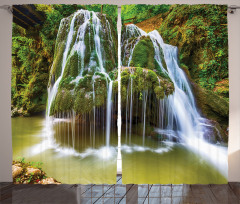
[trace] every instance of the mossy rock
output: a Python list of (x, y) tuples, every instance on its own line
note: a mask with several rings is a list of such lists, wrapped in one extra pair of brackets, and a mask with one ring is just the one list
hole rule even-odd
[(84, 77), (80, 79), (76, 87), (75, 92), (76, 92), (81, 89), (85, 89), (87, 91), (92, 91), (92, 83), (93, 83), (92, 79), (92, 75), (85, 75)]
[(121, 72), (121, 97), (123, 102), (124, 102), (131, 91), (130, 90), (131, 82), (132, 84), (132, 92), (135, 94), (139, 94), (139, 98), (141, 101), (141, 98), (143, 91), (147, 91), (152, 92), (154, 93), (157, 99), (162, 99), (166, 96), (171, 95), (174, 91), (174, 86), (172, 82), (157, 75), (157, 73), (149, 69), (141, 68), (129, 67), (131, 68), (124, 68)]
[(79, 74), (80, 73), (79, 66), (81, 63), (81, 59), (78, 55), (77, 51), (76, 51), (70, 56), (69, 56), (67, 61), (66, 64), (63, 75), (63, 78), (69, 77), (69, 76), (73, 77), (77, 77)]
[(92, 109), (94, 105), (93, 101), (93, 97), (92, 92), (86, 92), (83, 90), (82, 90), (78, 92), (75, 98), (74, 105), (74, 111), (79, 114), (83, 114), (91, 112)]
[(114, 81), (113, 84), (113, 94), (117, 94), (118, 92), (118, 81)]
[(53, 115), (59, 113), (63, 113), (71, 111), (73, 106), (74, 102), (73, 94), (68, 90), (64, 88), (62, 89), (60, 89), (57, 94), (55, 99), (52, 104), (50, 110), (50, 115)]
[(148, 37), (143, 37), (136, 45), (134, 49), (131, 62), (130, 61), (130, 66), (135, 67), (141, 67), (151, 69), (155, 69), (154, 52), (154, 48), (151, 39)]
[(60, 90), (62, 88), (64, 88), (68, 90), (73, 90), (75, 88), (76, 84), (75, 82), (72, 82), (74, 78), (70, 76), (69, 76), (65, 78), (60, 81), (59, 86)]
[[(94, 107), (104, 106), (106, 102), (108, 86), (110, 80), (116, 81), (118, 75), (117, 70), (117, 33), (113, 23), (105, 14), (100, 13), (96, 13), (101, 22), (101, 29), (99, 30), (100, 44), (101, 42), (100, 50), (102, 57), (102, 65), (108, 75), (101, 72), (100, 55), (97, 51), (95, 44), (95, 34), (92, 18), (92, 13), (90, 13), (91, 17), (90, 21), (86, 25), (86, 29), (84, 35), (78, 35), (79, 28), (84, 22), (84, 14), (78, 14), (75, 20), (71, 44), (70, 44), (63, 75), (59, 85), (57, 94), (51, 107), (50, 114), (53, 115), (59, 112), (67, 112), (74, 109), (76, 113), (80, 115), (90, 113)], [(74, 14), (62, 20), (58, 33), (58, 37), (56, 43), (54, 61), (51, 71), (49, 85), (53, 85), (56, 80), (58, 79), (61, 74), (63, 57), (65, 50), (68, 33), (70, 28), (70, 24)], [(113, 92), (117, 94), (118, 82), (113, 82)], [(77, 49), (79, 46), (79, 42), (82, 49)], [(96, 100), (92, 100), (94, 96)], [(80, 44), (83, 43), (84, 47)]]
[(202, 113), (205, 117), (218, 122), (223, 129), (224, 130), (226, 130), (228, 126), (229, 114), (229, 102), (225, 99), (219, 96), (212, 91), (204, 89), (199, 86), (195, 83), (191, 83), (193, 84), (193, 90), (194, 92), (197, 105), (200, 109)]
[[(84, 20), (84, 14), (78, 14), (75, 19), (75, 21), (71, 43), (67, 55), (67, 60), (64, 69), (63, 79), (69, 76), (76, 77), (81, 73), (84, 76), (88, 74), (93, 75), (96, 71), (100, 71), (101, 66), (100, 65), (99, 55), (96, 51), (94, 35), (95, 36), (93, 21), (92, 23), (91, 19), (86, 26), (85, 32), (83, 36), (78, 35), (78, 31), (79, 27), (83, 24)], [(102, 62), (106, 72), (110, 72), (117, 67), (117, 34), (115, 31), (114, 26), (111, 19), (107, 18), (105, 14), (99, 13), (95, 13), (101, 21), (101, 28), (99, 34), (100, 39), (101, 43), (100, 50), (102, 57)], [(61, 24), (59, 29), (55, 47), (55, 54), (53, 63), (50, 74), (49, 85), (56, 81), (60, 75), (62, 68), (63, 54), (65, 51), (68, 34), (70, 27), (71, 21), (74, 14), (62, 20)], [(84, 40), (84, 53), (81, 53), (80, 50), (77, 50), (78, 45), (76, 43), (82, 42)]]

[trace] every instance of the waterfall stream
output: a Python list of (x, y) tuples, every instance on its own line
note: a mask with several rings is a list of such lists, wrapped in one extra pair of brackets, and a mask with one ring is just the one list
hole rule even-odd
[[(81, 10), (77, 12), (76, 12), (73, 17), (70, 26), (70, 30), (69, 30), (66, 42), (66, 44), (63, 56), (61, 70), (61, 74), (55, 83), (53, 87), (48, 89), (48, 96), (47, 113), (47, 117), (51, 116), (50, 115), (50, 110), (52, 103), (56, 96), (58, 89), (59, 84), (62, 79), (64, 72), (66, 64), (67, 58), (69, 51), (70, 45), (72, 41), (74, 29), (74, 25), (76, 17), (81, 11)], [(61, 21), (59, 29), (61, 26), (62, 21)]]
[(107, 101), (107, 114), (106, 129), (106, 146), (109, 147), (110, 143), (110, 129), (111, 117), (112, 101), (112, 81), (110, 81), (108, 90)]
[[(178, 64), (178, 51), (177, 47), (163, 43), (163, 40), (158, 31), (155, 30), (148, 33), (145, 32), (133, 24), (131, 24), (126, 26), (125, 35), (128, 36), (135, 37), (134, 44), (128, 45), (129, 42), (127, 38), (123, 50), (129, 48), (130, 52), (128, 59), (125, 54), (122, 59), (122, 63), (129, 67), (132, 59), (135, 47), (140, 41), (142, 36), (149, 37), (153, 45), (155, 54), (154, 58), (158, 64), (162, 72), (168, 76), (174, 84), (175, 90), (173, 94), (159, 100), (158, 117), (158, 126), (155, 130), (160, 134), (164, 134), (170, 136), (169, 139), (174, 138), (179, 138), (181, 142), (193, 151), (204, 156), (207, 159), (217, 166), (221, 168), (221, 170), (225, 175), (227, 174), (226, 167), (227, 165), (226, 150), (215, 145), (209, 143), (204, 139), (205, 127), (208, 126), (207, 119), (201, 117), (197, 109), (197, 108), (190, 84), (185, 74)], [(142, 136), (143, 134), (143, 147), (145, 143), (145, 137), (146, 115), (147, 92), (143, 91), (142, 113), (143, 129)], [(160, 49), (162, 50), (164, 59), (166, 66), (166, 70), (163, 66)], [(216, 154), (220, 155), (223, 159), (220, 161), (216, 159)], [(126, 123), (128, 123), (129, 116), (126, 114)], [(133, 105), (127, 105), (126, 108)], [(123, 45), (123, 39), (122, 41), (122, 47)]]
[[(101, 134), (105, 134), (105, 147), (107, 148), (102, 150), (103, 157), (109, 157), (111, 153), (109, 149), (110, 147), (111, 124), (112, 122), (111, 118), (112, 112), (112, 97), (113, 81), (111, 80), (105, 67), (105, 49), (102, 43), (103, 35), (107, 34), (104, 38), (111, 43), (112, 50), (114, 45), (113, 43), (112, 28), (107, 18), (99, 18), (100, 13), (96, 13), (92, 11), (80, 10), (74, 13), (70, 19), (69, 26), (69, 30), (61, 30), (66, 20), (62, 19), (59, 29), (59, 32), (66, 32), (67, 36), (65, 42), (65, 46), (62, 58), (61, 73), (55, 82), (51, 84), (48, 90), (48, 99), (46, 119), (48, 124), (48, 128), (51, 133), (51, 139), (56, 148), (62, 148), (52, 135), (54, 134), (53, 127), (57, 125), (59, 130), (63, 121), (69, 121), (67, 127), (67, 137), (63, 139), (67, 139), (68, 143), (67, 147), (69, 152), (75, 152), (76, 142), (77, 137), (81, 134), (85, 142), (85, 147), (88, 137), (90, 140), (91, 148), (96, 148), (95, 144), (96, 142), (96, 132), (100, 133), (99, 128), (101, 128)], [(84, 72), (88, 71), (93, 72), (92, 79), (92, 92), (88, 93), (92, 95), (93, 105), (92, 110), (89, 114), (81, 115), (81, 122), (76, 120), (77, 114), (72, 108), (72, 111), (59, 113), (51, 116), (51, 108), (59, 91), (59, 85), (64, 80), (67, 64), (76, 52), (78, 56), (78, 75), (70, 83), (77, 83), (85, 77)], [(105, 78), (106, 82), (107, 93), (105, 105), (98, 109), (95, 104), (97, 87), (95, 85), (95, 80), (99, 80), (99, 74), (95, 76), (95, 73), (99, 73)], [(89, 51), (92, 53), (89, 59), (90, 61), (86, 63), (86, 55), (89, 55)], [(90, 95), (84, 95), (88, 99)], [(85, 39), (89, 37), (89, 42)], [(70, 91), (73, 95), (74, 90)], [(105, 25), (102, 24), (105, 19)], [(77, 127), (79, 131), (75, 131)], [(64, 128), (62, 132), (66, 132)], [(102, 125), (98, 126), (100, 122)], [(87, 136), (85, 135), (89, 132)]]

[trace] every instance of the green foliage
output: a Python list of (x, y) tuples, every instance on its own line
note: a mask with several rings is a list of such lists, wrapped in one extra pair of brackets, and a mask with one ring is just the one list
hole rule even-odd
[(116, 5), (111, 5), (103, 4), (105, 5), (99, 4), (90, 4), (92, 5), (87, 5), (84, 7), (88, 10), (96, 12), (101, 12), (102, 10), (102, 13), (107, 15), (112, 22), (115, 28), (117, 28), (117, 21), (118, 13), (118, 9)]
[(23, 157), (18, 157), (17, 160), (22, 163), (25, 163), (25, 158)]
[[(135, 4), (131, 4), (129, 5), (123, 5), (121, 11), (121, 15), (122, 21), (127, 22), (132, 21), (135, 23), (137, 23), (152, 17), (160, 13), (164, 13), (168, 11), (170, 7), (170, 5), (151, 5)], [(130, 19), (131, 19), (131, 20), (127, 21), (124, 20)], [(133, 19), (130, 18), (136, 18), (134, 19)]]
[[(128, 21), (130, 21), (137, 24), (141, 28), (148, 32), (155, 29), (159, 31), (165, 42), (178, 47), (180, 62), (186, 66), (190, 77), (202, 87), (213, 91), (221, 96), (228, 97), (228, 88), (226, 85), (223, 92), (219, 91), (221, 89), (216, 89), (221, 81), (228, 78), (228, 42), (227, 19), (227, 5), (207, 5), (202, 4), (200, 5), (137, 5), (126, 5), (122, 6), (122, 19), (125, 20), (131, 18), (136, 18)], [(167, 77), (158, 69), (158, 65), (155, 60), (155, 66), (159, 75), (165, 78)], [(166, 64), (161, 55), (164, 69), (166, 69)], [(129, 22), (124, 20), (124, 23)]]
[(228, 42), (227, 19), (227, 7), (222, 5), (173, 5), (167, 13), (163, 15), (163, 21), (161, 25), (158, 29), (164, 40), (166, 42), (173, 45), (178, 46), (180, 59), (188, 68), (192, 79), (196, 81), (201, 87), (212, 90), (216, 87), (218, 82), (224, 79), (228, 78)]
[(41, 169), (43, 164), (43, 162), (29, 162), (29, 165), (36, 168)]

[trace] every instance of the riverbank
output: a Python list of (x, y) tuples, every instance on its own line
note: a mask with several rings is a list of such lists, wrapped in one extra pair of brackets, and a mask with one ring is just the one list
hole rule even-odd
[(16, 184), (62, 184), (55, 179), (51, 177), (47, 177), (46, 173), (41, 169), (41, 167), (42, 163), (40, 162), (25, 162), (24, 158), (19, 161), (13, 161), (12, 165), (12, 169), (13, 183)]

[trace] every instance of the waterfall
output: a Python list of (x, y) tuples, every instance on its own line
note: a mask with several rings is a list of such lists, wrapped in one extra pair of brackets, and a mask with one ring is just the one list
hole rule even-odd
[[(65, 45), (62, 56), (62, 60), (58, 78), (54, 83), (54, 78), (57, 71), (52, 66), (51, 73), (51, 83), (48, 89), (48, 98), (46, 119), (50, 125), (48, 125), (52, 135), (54, 132), (54, 125), (57, 129), (56, 134), (63, 132), (63, 142), (67, 141), (67, 151), (61, 150), (67, 152), (75, 152), (75, 148), (79, 147), (84, 148), (90, 145), (91, 148), (96, 148), (96, 135), (105, 135), (105, 147), (110, 148), (111, 124), (113, 124), (111, 115), (113, 111), (112, 98), (113, 81), (110, 78), (106, 68), (106, 61), (112, 60), (112, 53), (106, 53), (104, 42), (110, 43), (111, 47), (110, 52), (114, 52), (115, 47), (114, 40), (118, 40), (113, 36), (114, 32), (111, 31), (113, 25), (108, 20), (105, 14), (98, 13), (91, 11), (80, 9), (68, 18), (62, 19), (60, 25), (56, 44), (61, 43)], [(92, 99), (92, 109), (89, 113), (80, 114), (74, 111), (72, 106), (72, 110), (55, 113), (51, 117), (51, 107), (56, 99), (59, 91), (60, 93), (60, 84), (67, 78), (66, 73), (69, 73), (69, 64), (71, 60), (77, 53), (77, 64), (78, 68), (77, 72), (77, 76), (71, 77), (70, 84), (76, 84), (90, 76), (92, 77), (91, 85), (82, 100), (88, 99)], [(95, 83), (99, 84), (99, 80), (104, 81), (104, 77), (106, 84), (106, 98), (101, 107), (96, 106), (97, 91), (99, 85), (95, 85)], [(101, 154), (105, 157), (111, 156), (109, 151), (102, 150)], [(55, 140), (55, 148), (61, 148), (61, 140)], [(69, 92), (74, 96), (76, 86)], [(64, 122), (66, 122), (66, 130), (62, 127)], [(64, 42), (58, 42), (58, 38), (62, 39), (62, 37)], [(79, 144), (79, 138), (83, 138), (81, 144)], [(115, 68), (112, 65), (111, 70)], [(90, 144), (87, 143), (89, 139)], [(64, 32), (65, 34), (61, 37)]]
[[(184, 72), (180, 67), (178, 63), (178, 51), (177, 47), (165, 43), (157, 30), (147, 33), (142, 30), (135, 25), (134, 24), (125, 26), (125, 33), (123, 34), (122, 45), (123, 52), (128, 49), (130, 56), (123, 54), (122, 61), (123, 65), (130, 66), (134, 50), (137, 44), (141, 39), (142, 36), (150, 37), (155, 52), (154, 59), (158, 64), (161, 72), (170, 78), (174, 85), (175, 90), (172, 95), (167, 96), (163, 99), (159, 99), (159, 104), (157, 109), (158, 113), (157, 115), (158, 119), (156, 130), (159, 134), (167, 135), (170, 140), (177, 138), (189, 148), (193, 151), (204, 156), (204, 157), (217, 166), (219, 165), (222, 172), (225, 176), (227, 173), (227, 164), (226, 151), (217, 146), (209, 143), (204, 139), (205, 127), (208, 126), (207, 119), (201, 117), (198, 111), (190, 84)], [(143, 132), (143, 147), (145, 143), (146, 109), (146, 102), (151, 103), (147, 99), (147, 93), (145, 89), (143, 92), (142, 110)], [(135, 42), (132, 38), (130, 45), (128, 40), (128, 36), (135, 37)], [(216, 155), (224, 159), (221, 161), (216, 160)], [(165, 60), (166, 68), (163, 67), (163, 60)], [(161, 59), (161, 51), (163, 56)]]
[(109, 147), (110, 143), (110, 129), (111, 117), (112, 101), (112, 81), (110, 81), (108, 89), (107, 102), (107, 114), (106, 118), (107, 116), (106, 121), (106, 146)]
[(133, 106), (132, 108), (133, 102), (133, 80), (131, 77), (130, 81), (131, 80), (130, 88), (131, 92), (130, 99), (130, 117), (129, 132), (129, 142), (131, 145), (131, 140), (132, 126), (132, 118)]
[[(65, 50), (63, 56), (62, 64), (61, 69), (61, 74), (57, 80), (51, 90), (49, 87), (48, 92), (48, 96), (47, 113), (48, 118), (50, 115), (50, 110), (53, 100), (54, 100), (57, 93), (59, 84), (62, 79), (66, 63), (67, 59), (67, 56), (69, 51), (70, 45), (72, 41), (74, 29), (74, 25), (76, 17), (81, 11), (81, 10), (77, 12), (75, 12), (73, 17), (71, 21), (70, 28), (67, 38), (66, 43)], [(61, 28), (62, 21), (61, 20), (60, 27)]]
[[(168, 107), (166, 112), (168, 120), (167, 130), (173, 130), (173, 120), (177, 123), (176, 125), (178, 129), (179, 135), (182, 139), (186, 140), (193, 137), (202, 138), (202, 132), (200, 125), (200, 121), (201, 117), (197, 110), (192, 92), (188, 81), (183, 70), (179, 67), (178, 62), (178, 52), (177, 47), (169, 45), (164, 43), (159, 33), (155, 30), (149, 33), (147, 33), (142, 30), (135, 25), (127, 25), (126, 27), (127, 33), (132, 36), (136, 35), (137, 40), (130, 50), (130, 55), (126, 66), (130, 66), (135, 46), (137, 45), (141, 36), (149, 36), (152, 42), (154, 48), (155, 54), (154, 58), (159, 65), (162, 72), (167, 74), (174, 84), (175, 88), (175, 91), (172, 96), (170, 96), (159, 102), (159, 128), (163, 128), (163, 124), (164, 116), (163, 112), (164, 110), (164, 106)], [(147, 94), (144, 90), (143, 95), (143, 142), (144, 144), (145, 132)], [(163, 69), (162, 61), (160, 55), (160, 49), (162, 49), (165, 61), (167, 66), (167, 70)], [(173, 109), (174, 113), (170, 110)], [(132, 80), (131, 83), (132, 86)]]
[(143, 147), (145, 144), (145, 135), (146, 121), (146, 109), (147, 103), (148, 91), (143, 91), (143, 100), (142, 107), (143, 115), (142, 113), (143, 117)]
[[(94, 117), (93, 126), (93, 147), (95, 147), (95, 132), (96, 128), (95, 130), (96, 124), (95, 126), (96, 120), (96, 108), (94, 104), (93, 111), (93, 119)], [(94, 89), (95, 85), (94, 87), (95, 80), (94, 82), (95, 76), (93, 76), (93, 80), (92, 84), (93, 90), (93, 101), (95, 101), (95, 87)]]

